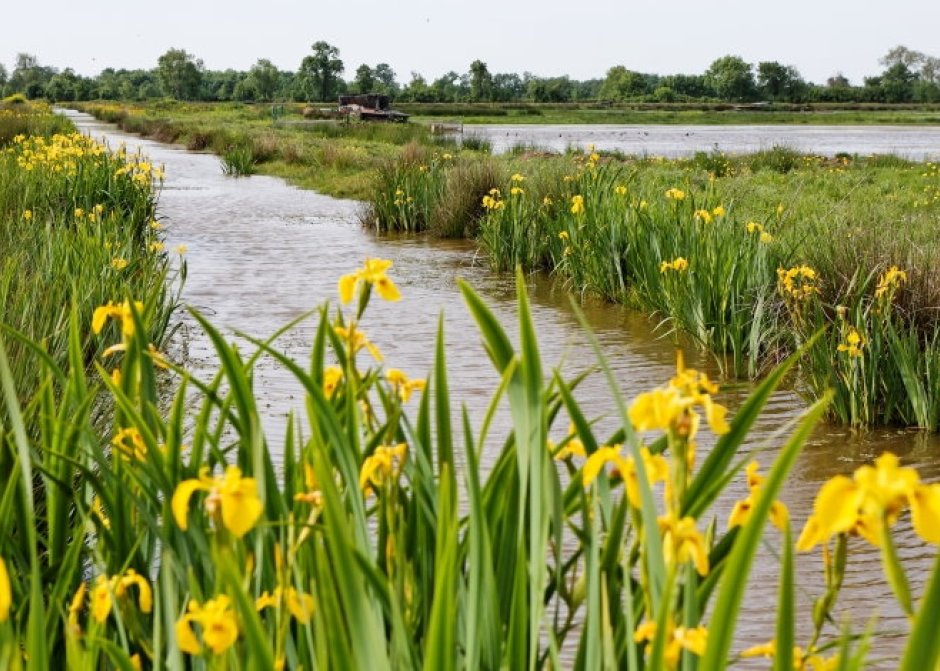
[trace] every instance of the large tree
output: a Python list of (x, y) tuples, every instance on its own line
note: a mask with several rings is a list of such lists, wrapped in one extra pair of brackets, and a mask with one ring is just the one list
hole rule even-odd
[(357, 68), (352, 85), (358, 93), (365, 94), (371, 93), (374, 90), (376, 81), (374, 72), (372, 68), (366, 64), (362, 64)]
[(273, 100), (277, 92), (280, 81), (280, 74), (277, 67), (268, 59), (259, 59), (251, 68), (248, 75), (250, 81), (250, 85), (258, 100), (267, 101)]
[(301, 77), (301, 85), (308, 100), (315, 99), (322, 102), (336, 100), (340, 90), (340, 77), (345, 69), (343, 63), (339, 56), (339, 50), (325, 41), (318, 41), (312, 45), (313, 54), (305, 57), (302, 61), (298, 75)]
[(651, 89), (649, 79), (641, 73), (627, 69), (623, 66), (614, 66), (608, 70), (603, 84), (600, 90), (600, 97), (606, 100), (622, 101), (649, 93)]
[(381, 93), (392, 96), (398, 93), (400, 88), (396, 80), (396, 76), (394, 70), (386, 63), (378, 63), (372, 71), (375, 81), (375, 88)]
[(756, 87), (751, 65), (738, 56), (729, 55), (716, 59), (705, 73), (705, 79), (720, 99), (735, 101), (746, 101), (754, 98)]
[(805, 88), (805, 84), (798, 70), (793, 66), (785, 66), (776, 61), (759, 63), (757, 70), (757, 86), (763, 96), (771, 100), (786, 100), (793, 101), (800, 96)]
[(204, 69), (202, 61), (182, 49), (172, 48), (158, 58), (157, 72), (158, 78), (165, 93), (179, 100), (191, 100), (197, 98), (201, 87)]
[(26, 53), (17, 53), (14, 68), (8, 82), (8, 88), (14, 92), (23, 92), (28, 98), (37, 98), (43, 96), (45, 92), (45, 87), (49, 81), (57, 72), (54, 68), (41, 66), (34, 55)]
[(476, 102), (483, 101), (490, 101), (492, 98), (492, 77), (486, 64), (482, 61), (478, 59), (471, 63), (469, 72), (470, 80), (470, 92), (471, 100)]

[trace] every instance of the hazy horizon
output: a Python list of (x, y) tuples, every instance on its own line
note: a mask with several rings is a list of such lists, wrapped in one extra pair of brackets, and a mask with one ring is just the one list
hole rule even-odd
[(898, 44), (938, 57), (935, 27), (940, 24), (940, 2), (925, 7), (922, 0), (898, 0), (892, 3), (792, 0), (787, 12), (763, 10), (744, 0), (721, 0), (711, 5), (678, 0), (666, 11), (651, 5), (628, 6), (605, 0), (586, 0), (574, 8), (499, 3), (494, 0), (479, 0), (469, 9), (457, 2), (422, 0), (404, 6), (367, 0), (350, 6), (298, 7), (282, 0), (261, 4), (235, 0), (221, 9), (173, 0), (144, 8), (106, 0), (95, 5), (41, 1), (14, 4), (3, 11), (8, 26), (34, 25), (36, 16), (46, 17), (37, 31), (20, 30), (5, 36), (0, 61), (12, 73), (17, 52), (34, 54), (40, 64), (93, 77), (105, 68), (154, 69), (160, 55), (171, 48), (183, 48), (213, 70), (247, 70), (260, 58), (269, 58), (279, 69), (296, 71), (314, 42), (323, 39), (339, 49), (348, 80), (360, 64), (389, 63), (401, 84), (408, 83), (414, 70), (430, 81), (449, 71), (467, 72), (473, 59), (486, 62), (491, 73), (527, 71), (542, 77), (567, 75), (578, 80), (603, 78), (609, 68), (618, 65), (649, 74), (701, 74), (717, 57), (735, 53), (749, 62), (776, 61), (796, 67), (807, 81), (821, 83), (839, 71), (855, 84), (884, 70), (877, 60)]

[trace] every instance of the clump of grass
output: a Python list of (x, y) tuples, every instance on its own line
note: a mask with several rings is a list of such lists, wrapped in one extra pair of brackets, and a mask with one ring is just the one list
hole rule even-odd
[(477, 234), (480, 221), (485, 211), (481, 200), (495, 186), (501, 184), (505, 181), (504, 169), (495, 161), (465, 161), (459, 160), (451, 169), (447, 170), (440, 198), (433, 203), (428, 225), (429, 231), (435, 235), (447, 238), (473, 237)]
[(492, 153), (492, 143), (487, 139), (481, 136), (470, 133), (462, 136), (460, 144), (462, 149), (489, 154)]
[(764, 170), (785, 174), (797, 169), (805, 159), (805, 155), (790, 148), (776, 145), (768, 150), (761, 150), (747, 157), (747, 164), (751, 171), (756, 172)]
[(220, 163), (223, 174), (236, 177), (254, 174), (256, 161), (252, 147), (246, 144), (230, 146), (227, 150), (223, 152)]

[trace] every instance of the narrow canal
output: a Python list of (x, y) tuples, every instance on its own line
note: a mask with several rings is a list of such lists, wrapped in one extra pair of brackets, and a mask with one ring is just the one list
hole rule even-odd
[[(430, 369), (438, 317), (443, 312), (452, 397), (479, 418), (498, 382), (458, 292), (456, 279), (466, 280), (484, 297), (509, 330), (515, 322), (513, 278), (489, 271), (471, 243), (405, 238), (376, 238), (358, 225), (359, 204), (300, 190), (270, 177), (233, 178), (222, 176), (218, 158), (126, 135), (81, 113), (68, 114), (82, 132), (134, 151), (140, 149), (156, 164), (164, 164), (167, 179), (160, 198), (159, 215), (166, 228), (167, 249), (186, 244), (188, 273), (182, 299), (223, 328), (265, 338), (292, 319), (328, 300), (336, 301), (336, 279), (370, 257), (389, 258), (395, 263), (390, 273), (404, 294), (401, 303), (373, 302), (361, 327), (385, 354), (386, 364), (422, 378)], [(789, 506), (798, 532), (810, 511), (817, 488), (834, 474), (847, 474), (885, 450), (892, 450), (930, 482), (940, 479), (940, 439), (909, 431), (879, 431), (857, 434), (825, 425), (815, 433), (792, 473), (782, 497)], [(615, 306), (586, 302), (582, 306), (628, 398), (665, 382), (674, 372), (675, 348), (652, 331), (653, 322)], [(844, 589), (835, 612), (851, 619), (856, 633), (864, 629), (871, 615), (876, 614), (878, 635), (871, 657), (892, 669), (907, 625), (882, 575), (877, 549), (853, 539)], [(534, 315), (545, 367), (559, 365), (568, 375), (591, 368), (596, 361), (562, 288), (540, 277), (529, 281)], [(734, 650), (773, 638), (778, 569), (773, 550), (780, 542), (773, 530), (754, 568)], [(268, 441), (275, 453), (283, 435), (285, 413), (302, 407), (301, 391), (288, 374), (269, 361), (262, 361), (254, 378)], [(775, 433), (804, 409), (805, 403), (790, 390), (775, 394), (751, 439), (751, 446), (768, 449), (760, 459), (767, 466), (782, 438)], [(915, 539), (905, 518), (895, 536), (916, 596), (921, 592), (936, 551)], [(822, 592), (822, 563), (818, 551), (798, 558), (798, 588), (805, 620), (797, 623), (803, 644), (811, 626), (809, 603)], [(190, 368), (205, 377), (215, 369), (210, 345), (189, 317), (181, 314), (180, 345)], [(578, 389), (581, 406), (601, 415), (614, 407), (604, 380), (595, 374)], [(278, 340), (277, 346), (301, 362), (307, 358), (314, 328), (309, 320)], [(747, 494), (742, 477), (713, 511), (723, 528), (733, 501)], [(690, 366), (708, 363), (689, 353)], [(732, 392), (723, 398), (733, 409), (737, 399)]]

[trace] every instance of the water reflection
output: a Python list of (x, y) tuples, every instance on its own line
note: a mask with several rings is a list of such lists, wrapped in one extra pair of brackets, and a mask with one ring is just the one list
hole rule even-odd
[[(186, 244), (189, 273), (183, 299), (223, 327), (262, 337), (327, 300), (336, 300), (336, 279), (372, 255), (393, 259), (392, 275), (404, 295), (400, 303), (373, 302), (362, 326), (390, 363), (414, 377), (431, 369), (438, 317), (443, 313), (452, 396), (479, 419), (499, 381), (480, 344), (480, 337), (461, 300), (456, 284), (459, 277), (479, 291), (508, 330), (515, 323), (515, 286), (511, 277), (489, 273), (470, 243), (395, 237), (378, 239), (362, 231), (357, 222), (358, 204), (292, 188), (279, 180), (265, 177), (233, 179), (222, 176), (217, 158), (124, 135), (81, 114), (70, 115), (82, 130), (117, 145), (125, 141), (132, 150), (140, 147), (156, 163), (166, 165), (167, 182), (160, 201), (160, 214), (166, 225), (168, 248)], [(782, 495), (793, 514), (796, 533), (804, 522), (819, 486), (833, 474), (847, 474), (885, 449), (894, 450), (928, 480), (940, 479), (940, 441), (935, 437), (907, 431), (882, 431), (859, 434), (824, 426), (817, 431), (799, 459)], [(676, 365), (674, 344), (653, 334), (651, 320), (613, 306), (588, 300), (579, 302), (625, 395), (629, 397), (666, 381)], [(593, 351), (562, 286), (541, 277), (529, 278), (533, 314), (544, 360), (571, 375), (596, 366)], [(845, 586), (836, 611), (853, 619), (856, 632), (865, 626), (868, 613), (878, 612), (880, 630), (904, 632), (908, 627), (881, 573), (877, 550), (854, 541)], [(775, 557), (780, 535), (771, 530), (754, 570), (737, 635), (736, 650), (772, 638), (779, 565)], [(289, 375), (265, 358), (256, 370), (255, 383), (267, 436), (276, 454), (288, 410), (302, 408), (301, 391)], [(806, 404), (791, 391), (774, 394), (750, 439), (749, 448), (766, 450), (760, 459), (767, 467), (782, 439), (777, 432), (798, 416)], [(935, 552), (917, 542), (907, 522), (900, 523), (895, 537), (916, 594), (921, 592)], [(616, 426), (610, 392), (602, 376), (594, 374), (579, 387), (577, 396), (589, 415), (601, 416), (602, 434)], [(187, 315), (181, 317), (190, 367), (205, 377), (215, 368), (210, 344)], [(809, 613), (809, 603), (823, 589), (819, 552), (797, 558), (800, 613)], [(297, 361), (305, 361), (314, 333), (309, 319), (276, 343)], [(723, 529), (734, 501), (747, 495), (742, 477), (718, 503), (713, 511)], [(898, 638), (880, 636), (873, 649), (889, 669), (899, 650)], [(491, 434), (490, 452), (483, 455), (484, 468), (491, 463), (509, 420), (504, 412)], [(806, 616), (797, 626), (804, 642), (812, 624)], [(689, 353), (689, 366), (708, 366), (708, 361)], [(726, 394), (732, 407), (748, 390)], [(709, 450), (713, 444), (703, 439), (700, 450)], [(567, 423), (561, 418), (556, 428), (563, 433)]]

